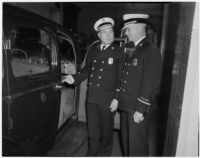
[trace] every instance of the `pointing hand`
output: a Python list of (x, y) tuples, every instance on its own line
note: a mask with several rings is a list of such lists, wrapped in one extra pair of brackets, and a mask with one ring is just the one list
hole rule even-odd
[(72, 75), (69, 75), (65, 76), (65, 77), (62, 81), (62, 83), (66, 82), (71, 85), (71, 83), (72, 85), (75, 81)]

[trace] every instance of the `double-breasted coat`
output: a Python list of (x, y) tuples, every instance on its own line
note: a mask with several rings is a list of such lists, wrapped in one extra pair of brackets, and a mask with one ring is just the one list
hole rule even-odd
[(110, 106), (113, 99), (118, 99), (120, 91), (120, 82), (121, 74), (124, 63), (125, 55), (120, 47), (113, 43), (104, 50), (100, 50), (100, 43), (98, 43), (89, 50), (86, 62), (86, 66), (74, 76), (75, 84), (81, 83), (80, 82), (88, 77), (88, 85), (86, 105), (86, 109), (88, 129), (88, 138), (89, 136), (88, 145), (88, 149), (87, 156), (110, 156), (112, 152), (113, 136), (114, 116), (115, 112), (111, 112)]
[[(161, 55), (159, 49), (151, 45), (146, 38), (137, 45), (131, 53), (133, 54), (127, 57), (122, 74), (120, 91), (119, 104), (118, 108), (122, 111), (121, 114), (121, 122), (122, 138), (123, 149), (126, 156), (148, 156), (148, 139), (147, 135), (148, 113), (152, 108), (154, 100), (155, 95), (158, 90), (161, 76)], [(145, 117), (143, 121), (139, 123), (134, 123), (133, 115), (135, 111), (142, 113)], [(127, 140), (127, 135), (130, 137)]]
[(107, 106), (110, 106), (112, 99), (118, 99), (119, 95), (120, 82), (121, 74), (124, 63), (125, 58), (126, 56), (123, 52), (122, 48), (120, 48), (117, 44), (113, 43), (109, 47), (102, 51), (101, 51), (100, 47), (100, 43), (98, 43), (91, 48), (88, 53), (86, 62), (86, 66), (74, 76), (75, 80), (75, 84), (79, 84), (82, 80), (88, 78), (88, 82), (87, 87), (88, 87), (87, 98), (87, 102), (90, 103), (99, 104)]

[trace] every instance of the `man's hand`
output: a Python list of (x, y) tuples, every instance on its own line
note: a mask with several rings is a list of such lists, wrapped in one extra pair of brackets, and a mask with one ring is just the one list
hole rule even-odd
[(71, 85), (71, 83), (72, 85), (75, 81), (72, 75), (69, 75), (65, 76), (65, 77), (62, 81), (62, 83), (66, 82)]
[(113, 99), (110, 106), (111, 112), (113, 112), (117, 110), (118, 104), (118, 100), (114, 99)]
[(133, 113), (133, 118), (136, 123), (139, 123), (144, 120), (143, 114), (137, 111), (135, 111), (134, 115)]

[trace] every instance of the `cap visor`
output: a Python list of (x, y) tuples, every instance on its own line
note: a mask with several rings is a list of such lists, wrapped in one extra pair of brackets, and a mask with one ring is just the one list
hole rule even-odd
[(105, 25), (101, 27), (97, 30), (100, 31), (114, 26), (111, 25)]

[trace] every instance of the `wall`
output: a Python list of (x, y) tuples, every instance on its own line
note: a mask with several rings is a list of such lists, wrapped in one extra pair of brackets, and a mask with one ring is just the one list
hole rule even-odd
[(199, 86), (199, 60), (198, 62), (199, 56), (199, 7), (200, 6), (196, 5), (195, 10), (195, 14), (193, 26), (192, 31), (192, 35), (190, 48), (189, 55), (189, 59), (187, 67), (186, 81), (185, 86), (184, 97), (183, 101), (181, 117), (180, 122), (180, 127), (178, 137), (178, 141), (177, 145), (176, 156), (189, 156), (187, 157), (195, 156), (199, 156), (198, 144), (199, 140), (198, 134), (199, 132), (199, 122), (198, 118), (199, 114), (199, 94), (198, 90)]
[(60, 8), (56, 7), (55, 3), (36, 2), (32, 3), (28, 2), (12, 2), (14, 3), (9, 3), (11, 4), (19, 7), (24, 9), (35, 13), (40, 15), (41, 16), (42, 16), (58, 23), (61, 24), (63, 23), (62, 12), (62, 5)]
[(162, 28), (161, 25), (162, 25), (163, 7), (164, 3), (151, 3), (123, 2), (98, 2), (94, 3), (77, 3), (75, 4), (83, 9), (79, 12), (78, 23), (78, 32), (85, 33), (83, 34), (91, 35), (92, 40), (97, 39), (97, 36), (95, 31), (94, 30), (93, 26), (96, 21), (100, 18), (105, 17), (109, 17), (113, 18), (115, 22), (115, 26), (114, 28), (115, 32), (115, 36), (118, 37), (120, 36), (121, 29), (123, 25), (123, 20), (122, 18), (123, 14), (128, 13), (145, 13), (150, 15), (150, 22), (154, 25), (156, 33), (157, 32), (160, 36), (160, 32)]
[[(189, 2), (185, 3), (175, 3), (170, 5), (169, 10), (169, 25), (173, 24), (175, 26), (169, 26), (167, 31), (168, 35), (166, 42), (166, 50), (164, 58), (166, 62), (164, 66), (165, 66), (169, 63), (171, 63), (167, 66), (171, 68), (168, 69), (168, 73), (165, 73), (165, 81), (171, 80), (171, 87), (169, 83), (170, 89), (170, 95), (168, 113), (166, 110), (166, 114), (168, 114), (167, 127), (166, 132), (165, 143), (164, 156), (176, 156), (178, 136), (183, 131), (180, 131), (180, 122), (184, 117), (188, 117), (186, 114), (183, 118), (183, 115), (185, 108), (183, 101), (185, 98), (184, 91), (188, 90), (185, 86), (185, 80), (187, 83), (189, 78), (186, 78), (186, 73), (192, 69), (194, 65), (192, 67), (188, 65), (188, 56), (191, 55), (190, 46), (191, 41), (192, 29), (194, 13), (194, 9), (195, 3), (193, 2)], [(167, 90), (167, 85), (166, 88)]]
[[(104, 6), (100, 5), (102, 6), (94, 6), (96, 7), (90, 6), (85, 6), (83, 10), (79, 13), (78, 28), (78, 32), (81, 32), (88, 35), (91, 35), (91, 42), (97, 39), (98, 38), (95, 31), (94, 30), (94, 24), (99, 18), (106, 17), (112, 17), (115, 21), (116, 24), (119, 21), (116, 21), (117, 17), (120, 17), (119, 13), (117, 9), (118, 8), (113, 8), (109, 6)], [(118, 36), (119, 36), (119, 33), (115, 35)], [(117, 26), (119, 25), (118, 23)], [(117, 29), (116, 27), (115, 29)]]

